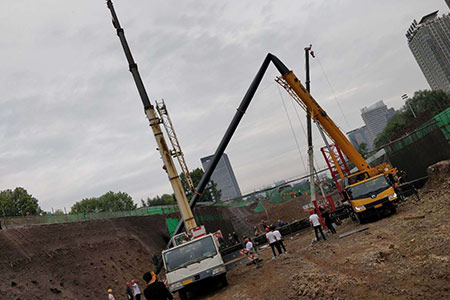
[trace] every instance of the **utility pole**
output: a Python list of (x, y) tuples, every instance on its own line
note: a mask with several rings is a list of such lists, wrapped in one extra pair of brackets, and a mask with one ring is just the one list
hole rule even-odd
[(412, 113), (415, 119), (416, 117), (417, 119), (417, 117), (409, 101), (408, 102), (409, 98), (407, 94), (403, 94), (401, 97), (405, 102), (409, 108)]
[[(310, 183), (311, 201), (312, 202), (316, 200), (315, 188), (314, 179), (314, 171), (313, 154), (312, 131), (312, 125), (311, 112), (307, 109), (307, 131), (308, 147), (309, 169), (310, 174), (309, 179)], [(306, 88), (309, 93), (310, 91), (310, 86), (309, 57), (310, 53), (314, 58), (314, 53), (315, 52), (311, 51), (312, 45), (308, 45), (310, 46), (304, 48), (305, 52), (305, 58), (306, 80)]]

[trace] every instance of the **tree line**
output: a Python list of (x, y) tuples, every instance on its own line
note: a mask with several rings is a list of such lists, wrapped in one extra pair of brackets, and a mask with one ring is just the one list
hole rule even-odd
[(17, 187), (13, 190), (9, 189), (0, 191), (0, 216), (3, 217), (17, 216), (38, 215), (42, 213), (42, 211), (38, 203), (37, 199), (27, 192), (27, 190), (21, 187)]
[[(75, 203), (71, 208), (70, 213), (108, 212), (135, 210), (137, 206), (130, 195), (124, 192), (116, 192), (110, 191), (99, 197), (95, 197), (85, 198)], [(21, 187), (18, 187), (13, 190), (9, 189), (0, 192), (0, 217), (21, 216), (48, 214), (41, 209), (38, 203), (38, 200)], [(148, 197), (146, 200), (141, 199), (141, 207), (145, 207), (175, 204), (177, 203), (173, 194), (164, 194), (152, 198)], [(221, 191), (217, 189), (217, 184), (211, 180), (199, 200), (200, 201), (215, 201), (220, 200), (221, 195)], [(198, 168), (189, 173), (196, 187), (204, 173), (202, 169)], [(193, 196), (190, 190), (184, 175), (182, 173), (181, 182), (189, 201)], [(56, 210), (51, 214), (64, 214), (63, 210)]]
[[(174, 194), (164, 194), (160, 196), (159, 195), (153, 198), (141, 199), (141, 206), (144, 207), (157, 206), (164, 205), (175, 204), (176, 202)], [(214, 181), (210, 180), (198, 201), (201, 202), (215, 201), (219, 201), (221, 197), (222, 191), (217, 189), (217, 185)], [(194, 186), (198, 185), (204, 173), (204, 172), (201, 168), (197, 168), (190, 172), (190, 176), (193, 182)], [(184, 174), (181, 174), (180, 177), (183, 188), (189, 201), (193, 196), (193, 194), (189, 187), (188, 183)]]
[(415, 92), (413, 97), (407, 100), (397, 113), (388, 121), (386, 126), (382, 132), (377, 137), (374, 142), (375, 148), (380, 148), (393, 140), (413, 131), (418, 128), (434, 116), (448, 108), (450, 105), (450, 95), (442, 90), (436, 90), (432, 91), (426, 90), (420, 90)]

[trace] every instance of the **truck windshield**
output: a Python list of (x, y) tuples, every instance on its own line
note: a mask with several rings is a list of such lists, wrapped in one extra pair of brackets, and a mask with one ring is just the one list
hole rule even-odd
[(347, 189), (347, 191), (351, 199), (358, 199), (371, 197), (371, 195), (376, 195), (390, 187), (390, 186), (385, 177), (384, 176), (380, 176), (380, 177), (375, 178), (366, 182), (361, 183), (353, 187)]
[(194, 242), (187, 243), (179, 247), (165, 253), (164, 255), (166, 266), (168, 272), (181, 268), (185, 267), (189, 265), (200, 261), (206, 258), (215, 256), (217, 252), (216, 248), (211, 236), (210, 237), (192, 241)]

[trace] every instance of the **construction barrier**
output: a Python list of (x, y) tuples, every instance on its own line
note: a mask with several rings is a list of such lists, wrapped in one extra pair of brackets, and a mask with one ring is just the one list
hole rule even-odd
[(148, 207), (134, 210), (110, 212), (97, 212), (74, 214), (62, 214), (39, 216), (31, 216), (21, 217), (23, 216), (2, 218), (2, 226), (6, 228), (12, 228), (30, 225), (38, 225), (49, 224), (64, 223), (88, 221), (134, 216), (143, 216), (178, 213), (178, 209), (177, 205), (168, 205), (166, 206), (162, 206)]
[[(414, 181), (427, 176), (426, 168), (433, 164), (450, 158), (450, 108), (435, 116), (418, 129), (406, 136), (393, 142), (385, 147), (389, 160), (395, 167), (406, 172), (408, 181)], [(418, 188), (423, 184), (423, 181), (415, 183)]]

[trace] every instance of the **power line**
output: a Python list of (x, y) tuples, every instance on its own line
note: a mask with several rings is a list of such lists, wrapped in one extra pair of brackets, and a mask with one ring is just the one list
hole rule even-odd
[(325, 78), (331, 90), (335, 100), (338, 105), (338, 106), (345, 121), (348, 127), (349, 130), (350, 128), (350, 126), (346, 118), (342, 108), (340, 104), (337, 99), (337, 97), (334, 90), (332, 86), (324, 69), (319, 57), (317, 55), (316, 57), (317, 59), (321, 68)]
[(305, 163), (302, 156), (300, 147), (292, 125), (291, 119), (290, 118), (285, 104), (284, 99), (280, 90), (279, 86), (277, 84), (279, 94), (287, 117), (290, 125), (291, 131), (298, 149), (301, 161), (305, 171), (306, 169)]
[[(302, 122), (299, 115), (298, 110), (296, 109), (298, 106), (293, 98), (291, 98), (291, 103), (296, 114), (301, 127), (304, 134), (306, 137), (306, 132)], [(316, 158), (317, 157), (315, 154), (313, 159), (314, 159), (316, 166), (320, 167), (319, 166), (318, 162)]]

